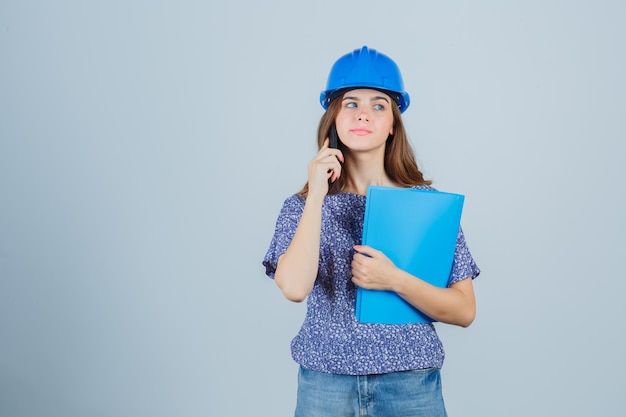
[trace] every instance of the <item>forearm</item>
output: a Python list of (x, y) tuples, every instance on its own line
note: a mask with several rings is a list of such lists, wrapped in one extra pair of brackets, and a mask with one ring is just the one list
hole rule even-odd
[(466, 327), (470, 325), (474, 319), (476, 310), (475, 300), (471, 278), (457, 282), (446, 288), (436, 287), (401, 270), (397, 270), (398, 277), (396, 281), (395, 292), (408, 302), (430, 317), (440, 322)]
[(323, 198), (308, 195), (301, 218), (291, 243), (284, 254), (280, 256), (274, 278), (276, 283), (287, 299), (297, 302), (303, 301), (313, 288), (318, 271), (320, 244), (321, 220), (321, 210)]

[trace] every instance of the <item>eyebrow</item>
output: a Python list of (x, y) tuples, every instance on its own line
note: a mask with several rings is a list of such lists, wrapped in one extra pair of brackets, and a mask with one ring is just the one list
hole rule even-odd
[[(389, 101), (386, 97), (380, 96), (375, 96), (371, 98), (370, 101), (383, 100), (389, 103)], [(356, 97), (352, 96), (345, 96), (342, 101), (349, 100), (360, 101), (360, 99)]]

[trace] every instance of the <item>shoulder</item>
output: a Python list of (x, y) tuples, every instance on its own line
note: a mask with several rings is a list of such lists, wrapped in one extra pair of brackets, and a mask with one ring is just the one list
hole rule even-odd
[(301, 212), (304, 207), (305, 199), (302, 195), (298, 194), (293, 194), (286, 198), (283, 202), (281, 213), (288, 213)]
[(285, 206), (286, 205), (290, 204), (303, 205), (305, 201), (305, 197), (300, 194), (293, 194), (285, 199), (284, 202)]

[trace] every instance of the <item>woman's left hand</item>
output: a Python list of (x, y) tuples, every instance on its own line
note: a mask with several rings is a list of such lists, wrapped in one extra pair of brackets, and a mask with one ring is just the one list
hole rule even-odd
[(471, 276), (456, 282), (445, 288), (435, 286), (398, 268), (384, 253), (367, 246), (354, 245), (356, 251), (352, 261), (352, 282), (356, 285), (365, 289), (394, 291), (401, 297), (416, 308), (437, 321), (466, 327), (470, 325), (474, 319), (476, 311), (475, 300)]
[(365, 289), (382, 290), (393, 290), (398, 269), (392, 261), (382, 252), (368, 246), (354, 245), (356, 251), (352, 261), (352, 282), (356, 285)]

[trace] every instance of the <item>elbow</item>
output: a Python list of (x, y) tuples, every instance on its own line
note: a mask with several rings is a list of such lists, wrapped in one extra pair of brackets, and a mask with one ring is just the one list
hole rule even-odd
[(440, 321), (444, 323), (459, 326), (465, 328), (469, 327), (473, 322), (475, 318), (476, 312), (475, 308), (471, 307), (456, 312), (448, 311), (446, 312), (442, 311)]
[(290, 301), (293, 302), (299, 303), (305, 300), (308, 294), (309, 293), (307, 293), (303, 291), (298, 291), (292, 288), (287, 288), (281, 287), (279, 286), (285, 298)]
[(472, 324), (474, 320), (476, 315), (476, 311), (475, 308), (473, 308), (469, 309), (460, 316), (458, 321), (456, 324), (460, 326), (460, 327), (467, 328)]
[(284, 297), (288, 300), (294, 302), (299, 303), (305, 300), (308, 295), (310, 291), (297, 287), (293, 285), (289, 281), (285, 282), (278, 277), (275, 277), (275, 282), (281, 291)]
[(473, 323), (474, 319), (475, 318), (471, 318), (459, 322), (458, 324), (460, 327), (467, 328)]
[(453, 300), (449, 307), (448, 315), (451, 319), (449, 323), (466, 328), (472, 324), (476, 315), (476, 301), (472, 285), (472, 279), (465, 279), (452, 284), (450, 289), (457, 291)]

